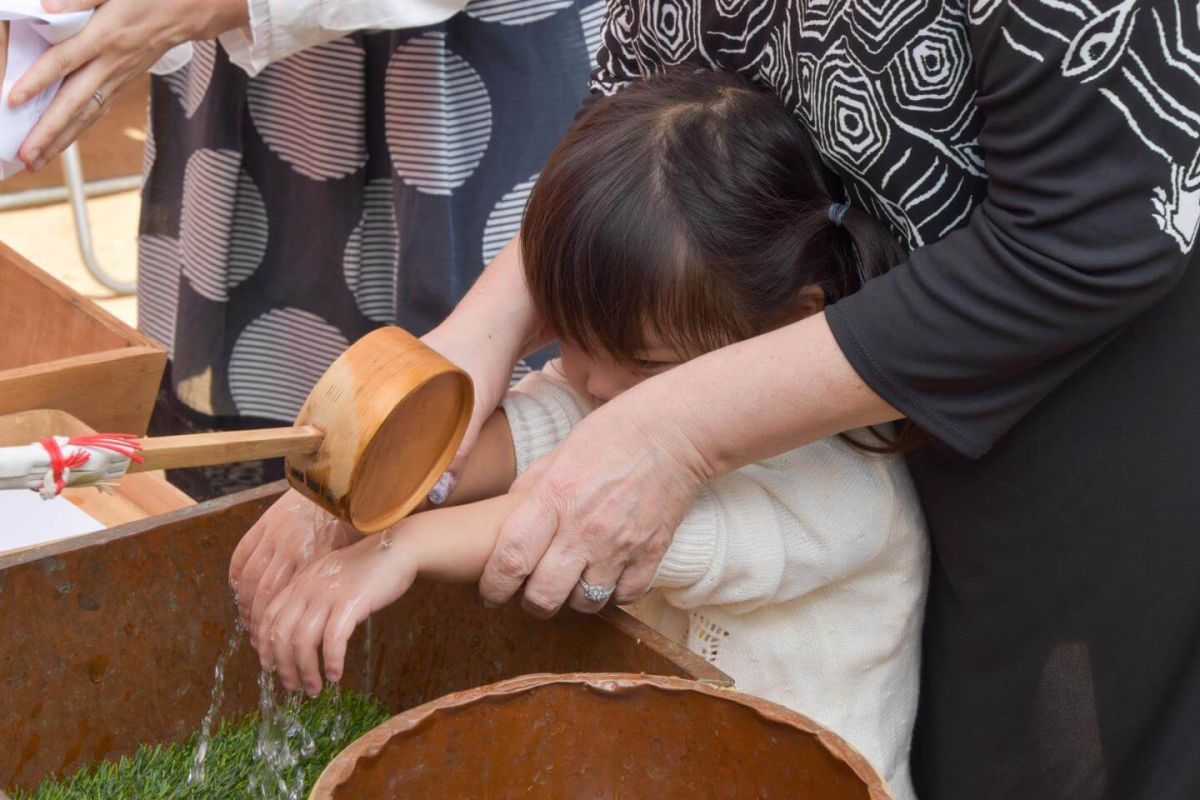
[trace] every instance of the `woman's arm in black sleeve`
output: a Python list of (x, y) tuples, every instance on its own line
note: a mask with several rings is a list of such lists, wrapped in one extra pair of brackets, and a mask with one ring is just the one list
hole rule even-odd
[(1185, 11), (1178, 2), (1118, 2), (1110, 11), (1082, 11), (1091, 3), (1001, 2), (973, 2), (972, 44), (980, 110), (985, 120), (979, 138), (989, 178), (987, 196), (964, 228), (912, 253), (909, 261), (830, 309), (827, 316), (837, 341), (862, 378), (881, 396), (940, 439), (966, 455), (979, 456), (1034, 405), (1078, 369), (1129, 322), (1155, 305), (1179, 280), (1195, 240), (1200, 208), (1200, 31), (1195, 4)]

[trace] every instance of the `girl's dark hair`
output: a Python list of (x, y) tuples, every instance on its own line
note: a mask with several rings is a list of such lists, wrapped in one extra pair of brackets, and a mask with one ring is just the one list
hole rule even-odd
[[(844, 198), (838, 180), (823, 164), (809, 137), (778, 99), (729, 72), (674, 69), (599, 100), (581, 116), (552, 153), (529, 198), (520, 240), (527, 281), (537, 309), (558, 337), (592, 354), (630, 362), (644, 350), (647, 327), (681, 352), (695, 356), (792, 322), (802, 288), (819, 285), (831, 305), (899, 261), (905, 252), (880, 222), (856, 208), (830, 210)], [(885, 440), (878, 445), (855, 444), (868, 451), (893, 452), (908, 443)]]

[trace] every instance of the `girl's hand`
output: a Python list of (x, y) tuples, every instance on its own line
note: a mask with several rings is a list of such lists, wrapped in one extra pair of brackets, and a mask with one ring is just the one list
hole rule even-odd
[(588, 415), (557, 449), (524, 473), (512, 490), (529, 494), (505, 522), (480, 583), (481, 595), (491, 603), (504, 604), (524, 586), (523, 605), (537, 617), (550, 617), (567, 602), (581, 612), (597, 612), (606, 603), (589, 601), (578, 584), (581, 577), (593, 585), (615, 589), (612, 599), (619, 604), (633, 602), (647, 591), (674, 532), (710, 473), (682, 429), (658, 412), (673, 405), (654, 391), (662, 382), (661, 376), (642, 383)]
[(355, 628), (371, 614), (393, 603), (407, 592), (418, 574), (418, 557), (403, 539), (396, 539), (388, 548), (381, 545), (381, 536), (370, 536), (355, 544), (329, 554), (304, 569), (272, 602), (253, 634), (263, 669), (276, 670), (285, 688), (291, 691), (301, 687), (311, 695), (316, 695), (323, 686), (317, 648), (324, 653), (324, 673), (329, 682), (337, 682), (343, 674), (346, 646)]
[(230, 584), (236, 594), (242, 624), (253, 633), (270, 603), (296, 574), (320, 558), (361, 538), (352, 526), (334, 517), (292, 488), (266, 511), (244, 536), (232, 556), (229, 573)]
[(65, 79), (50, 107), (23, 143), (18, 155), (31, 170), (37, 171), (102, 116), (115, 93), (129, 81), (149, 69), (164, 53), (182, 42), (213, 38), (223, 32), (248, 24), (248, 0), (106, 0), (43, 0), (43, 7), (52, 13), (98, 9), (81, 33), (48, 49), (13, 87), (9, 100), (11, 106), (19, 107), (60, 77)]

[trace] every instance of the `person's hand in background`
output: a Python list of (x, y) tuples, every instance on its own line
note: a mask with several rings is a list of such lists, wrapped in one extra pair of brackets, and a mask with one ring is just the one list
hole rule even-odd
[(20, 149), (19, 156), (28, 168), (37, 172), (104, 114), (113, 95), (132, 79), (150, 69), (170, 48), (188, 41), (208, 39), (248, 23), (247, 0), (183, 0), (174, 3), (157, 0), (41, 0), (46, 11), (56, 13), (97, 10), (82, 32), (48, 49), (14, 85), (8, 103), (17, 108), (60, 78), (64, 79), (58, 94)]

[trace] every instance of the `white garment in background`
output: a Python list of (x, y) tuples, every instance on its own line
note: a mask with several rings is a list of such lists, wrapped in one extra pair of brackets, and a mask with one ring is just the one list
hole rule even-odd
[[(24, 165), (16, 159), (17, 152), (27, 136), (51, 104), (61, 84), (61, 80), (54, 82), (20, 108), (12, 109), (7, 102), (12, 87), (48, 48), (80, 32), (93, 15), (92, 11), (58, 14), (43, 11), (40, 0), (0, 0), (0, 21), (10, 21), (9, 45), (3, 84), (0, 90), (0, 181), (22, 170)], [(185, 44), (168, 52), (151, 70), (157, 74), (166, 74), (183, 66), (191, 57), (191, 44)]]
[[(855, 746), (888, 782), (896, 800), (916, 800), (907, 765), (918, 696), (921, 624), (928, 577), (929, 551), (920, 505), (902, 458), (867, 455), (832, 437), (739, 469), (708, 484), (683, 520), (655, 576), (652, 593), (629, 609), (639, 618), (704, 657), (735, 679), (737, 689), (780, 703), (822, 723)], [(551, 363), (544, 371), (529, 375), (506, 396), (503, 406), (512, 432), (519, 474), (563, 441), (589, 408)]]
[(219, 37), (232, 62), (253, 77), (272, 63), (309, 47), (328, 42), (359, 30), (395, 30), (433, 25), (444, 21), (463, 9), (469, 0), (248, 0), (249, 24), (247, 28), (228, 32)]

